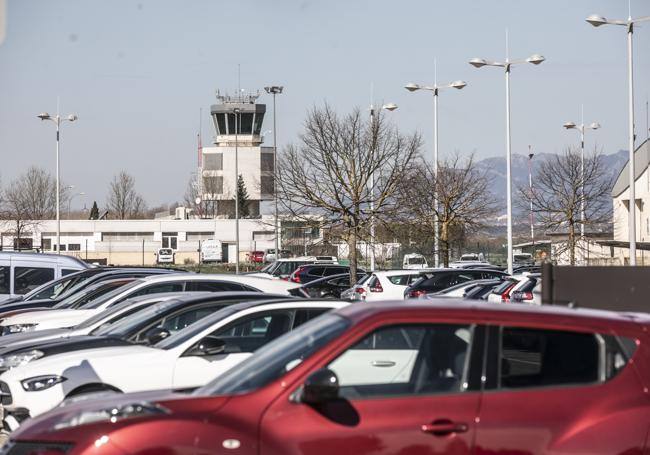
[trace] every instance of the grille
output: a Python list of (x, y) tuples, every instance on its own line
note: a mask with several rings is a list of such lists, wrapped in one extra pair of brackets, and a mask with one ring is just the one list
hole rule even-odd
[(4, 382), (0, 381), (0, 403), (3, 405), (11, 405), (12, 403), (12, 397), (10, 389), (8, 385)]
[(72, 447), (72, 444), (67, 443), (47, 442), (35, 442), (11, 441), (4, 446), (0, 451), (0, 455), (35, 455), (46, 452), (66, 454)]

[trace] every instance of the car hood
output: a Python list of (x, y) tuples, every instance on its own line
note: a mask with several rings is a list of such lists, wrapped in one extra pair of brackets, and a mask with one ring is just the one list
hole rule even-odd
[(7, 318), (2, 321), (2, 326), (6, 326), (20, 324), (38, 324), (35, 330), (40, 330), (54, 328), (71, 327), (80, 323), (101, 311), (100, 309), (92, 309), (88, 310), (78, 309), (61, 309), (55, 310), (38, 311), (23, 313), (13, 316)]
[(51, 329), (32, 332), (23, 332), (0, 337), (0, 355), (3, 355), (6, 348), (11, 348), (26, 343), (30, 344), (68, 336), (71, 332), (71, 329), (66, 329), (58, 328), (56, 329)]
[[(230, 398), (229, 396), (215, 397), (196, 397), (173, 392), (169, 390), (152, 391), (122, 394), (107, 393), (105, 392), (78, 397), (66, 400), (53, 410), (26, 421), (12, 434), (12, 440), (36, 440), (43, 441), (80, 440), (79, 428), (81, 425), (56, 430), (56, 427), (64, 426), (77, 416), (136, 403), (143, 404), (157, 405), (172, 413), (180, 411), (199, 412), (214, 412), (222, 407)], [(128, 425), (132, 418), (123, 418), (114, 423), (103, 421), (84, 425), (84, 433), (90, 433), (90, 437), (95, 438), (101, 436), (102, 427), (107, 424), (111, 425), (111, 429), (123, 425)], [(139, 419), (146, 418), (140, 415)]]
[(85, 336), (78, 336), (67, 338), (61, 338), (52, 340), (38, 341), (31, 342), (27, 341), (6, 347), (0, 353), (2, 355), (7, 355), (25, 351), (38, 350), (44, 353), (40, 359), (59, 354), (91, 349), (110, 347), (130, 346), (134, 344), (119, 338), (87, 335)]

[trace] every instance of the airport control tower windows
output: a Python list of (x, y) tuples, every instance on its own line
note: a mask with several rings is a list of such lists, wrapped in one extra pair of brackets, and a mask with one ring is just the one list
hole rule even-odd
[(226, 135), (227, 133), (225, 114), (217, 114), (219, 115), (215, 115), (212, 117), (216, 118), (217, 123), (216, 128), (217, 126), (217, 134), (220, 135)]
[(263, 112), (262, 114), (257, 114), (255, 117), (253, 134), (258, 135), (259, 135), (262, 127), (262, 123), (264, 118)]
[(240, 116), (240, 123), (241, 121), (240, 130), (240, 134), (249, 135), (247, 134), (252, 134), (252, 130), (253, 118), (254, 114), (252, 113), (241, 113)]

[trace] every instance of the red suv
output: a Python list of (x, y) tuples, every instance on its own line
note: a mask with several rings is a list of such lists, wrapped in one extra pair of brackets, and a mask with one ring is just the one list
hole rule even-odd
[(648, 449), (646, 440), (650, 426), (650, 357), (648, 332), (650, 317), (583, 310), (448, 302), (442, 301), (430, 303), (356, 304), (320, 317), (258, 350), (256, 354), (189, 396), (147, 393), (68, 404), (23, 424), (13, 435), (3, 454), (82, 454), (87, 455), (158, 454), (257, 454), (261, 455), (404, 454), (644, 454)]

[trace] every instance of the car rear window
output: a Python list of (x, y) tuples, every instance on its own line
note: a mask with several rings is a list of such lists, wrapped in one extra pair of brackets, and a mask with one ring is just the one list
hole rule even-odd
[(406, 274), (408, 275), (397, 275), (389, 276), (387, 277), (389, 281), (393, 284), (403, 286), (408, 286), (412, 281), (413, 280), (417, 280), (419, 276), (417, 275), (409, 274), (411, 275)]

